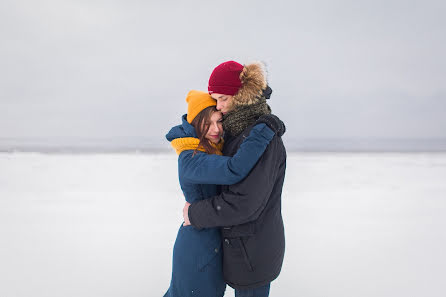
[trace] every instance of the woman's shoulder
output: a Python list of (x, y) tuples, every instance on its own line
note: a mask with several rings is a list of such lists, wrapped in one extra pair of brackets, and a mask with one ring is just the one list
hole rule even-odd
[(179, 162), (183, 164), (186, 162), (193, 161), (194, 159), (192, 158), (197, 158), (194, 160), (196, 160), (201, 157), (202, 154), (207, 154), (204, 152), (193, 149), (188, 149), (190, 150), (185, 150), (181, 152), (178, 158)]
[(209, 166), (210, 158), (209, 160), (210, 155), (204, 152), (195, 150), (185, 150), (180, 153), (178, 160), (178, 168), (180, 176), (185, 175), (195, 175), (197, 171), (196, 170), (204, 166)]

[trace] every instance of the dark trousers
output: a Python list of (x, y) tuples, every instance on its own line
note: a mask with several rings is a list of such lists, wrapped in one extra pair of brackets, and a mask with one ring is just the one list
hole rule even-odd
[(269, 295), (270, 287), (270, 283), (266, 285), (264, 285), (264, 286), (252, 289), (236, 289), (235, 292), (235, 297), (268, 297)]

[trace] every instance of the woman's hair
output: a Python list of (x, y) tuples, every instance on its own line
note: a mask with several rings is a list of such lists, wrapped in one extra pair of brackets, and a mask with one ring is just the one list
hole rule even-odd
[[(208, 132), (210, 127), (210, 119), (213, 113), (217, 111), (216, 106), (209, 106), (201, 111), (193, 120), (191, 123), (192, 126), (194, 126), (197, 136), (199, 140), (199, 144), (198, 147), (202, 147), (206, 153), (211, 154), (215, 154), (218, 150), (213, 146), (211, 145), (210, 141), (205, 137)], [(194, 156), (197, 152), (197, 149), (194, 153)]]

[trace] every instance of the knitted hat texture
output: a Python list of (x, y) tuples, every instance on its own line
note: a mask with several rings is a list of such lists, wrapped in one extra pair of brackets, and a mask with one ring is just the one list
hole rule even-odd
[(208, 87), (209, 94), (216, 93), (234, 96), (236, 94), (242, 85), (240, 78), (240, 74), (244, 66), (234, 61), (227, 61), (217, 66), (213, 71), (210, 77)]
[(190, 124), (193, 120), (201, 111), (210, 106), (216, 106), (216, 100), (215, 100), (206, 92), (194, 90), (191, 90), (188, 94), (186, 98), (186, 101), (188, 104), (187, 120)]

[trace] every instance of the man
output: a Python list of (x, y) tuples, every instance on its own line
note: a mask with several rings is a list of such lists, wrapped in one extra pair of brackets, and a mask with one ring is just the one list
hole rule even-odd
[[(192, 225), (197, 228), (222, 226), (223, 250), (223, 271), (226, 282), (235, 289), (235, 297), (248, 296), (262, 297), (269, 296), (270, 283), (279, 275), (283, 262), (285, 243), (283, 222), (281, 212), (281, 197), (286, 165), (286, 152), (280, 136), (276, 135), (256, 165), (245, 179), (235, 185), (223, 186), (220, 195), (191, 204), (186, 203), (183, 212), (185, 225)], [(260, 63), (249, 64), (244, 66), (234, 61), (228, 61), (216, 67), (210, 76), (208, 90), (212, 97), (217, 100), (217, 109), (223, 113), (223, 126), (225, 133), (224, 155), (233, 156), (255, 123), (264, 121), (280, 130), (285, 131), (284, 125), (277, 117), (270, 115), (271, 111), (266, 102), (272, 91), (267, 85), (265, 66)]]

